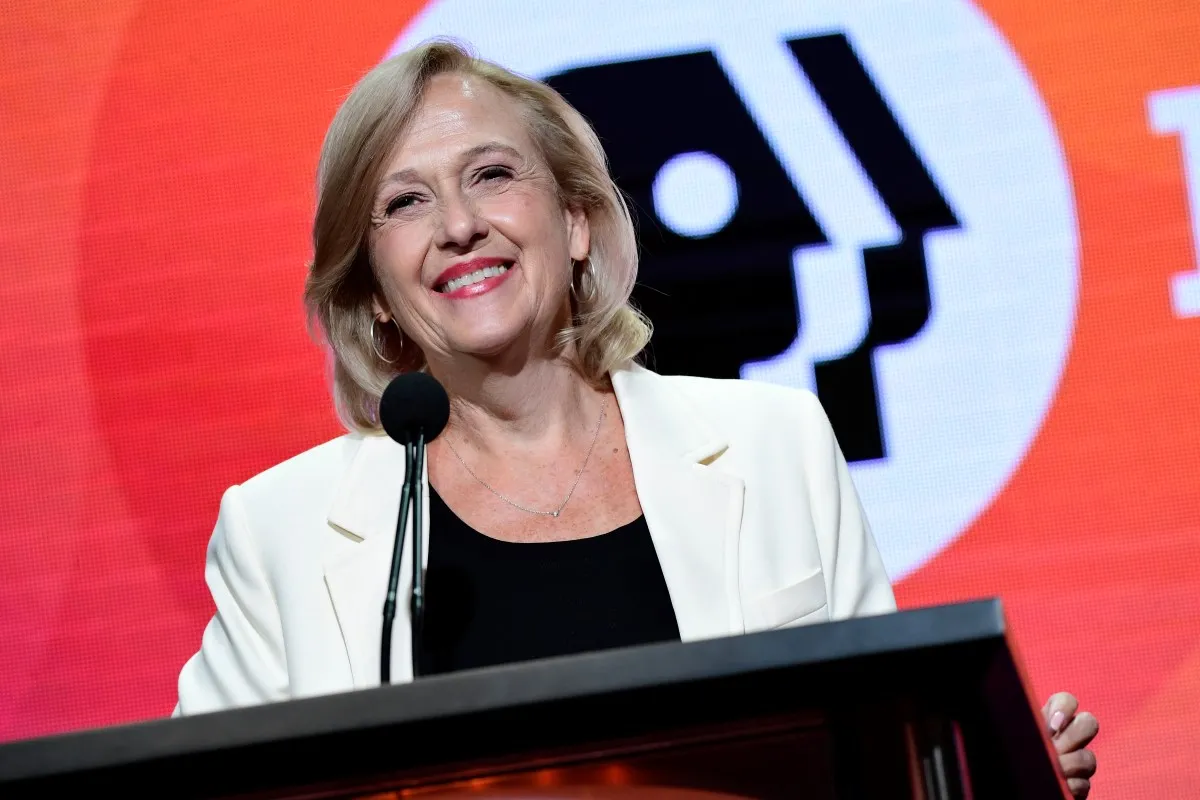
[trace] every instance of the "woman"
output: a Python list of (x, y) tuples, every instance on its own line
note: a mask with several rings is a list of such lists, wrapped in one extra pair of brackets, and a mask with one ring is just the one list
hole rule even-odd
[[(832, 431), (815, 397), (804, 392), (748, 382), (659, 376), (632, 363), (649, 338), (649, 325), (628, 303), (636, 272), (636, 244), (630, 215), (608, 174), (600, 143), (584, 119), (550, 88), (475, 59), (451, 44), (433, 43), (385, 62), (363, 78), (336, 115), (324, 143), (307, 300), (334, 352), (337, 408), (353, 433), (304, 453), (226, 492), (210, 548), (206, 575), (218, 608), (198, 652), (182, 670), (177, 714), (378, 685), (380, 620), (403, 470), (402, 449), (378, 432), (378, 397), (395, 374), (424, 368), (445, 386), (451, 398), (450, 424), (429, 449), (427, 608), (421, 668), (427, 673), (652, 641), (695, 639), (893, 611), (892, 592)], [(1084, 747), (1095, 733), (1095, 721), (1064, 694), (1046, 706), (1074, 790), (1085, 793), (1095, 763)], [(394, 636), (393, 675), (411, 677), (405, 616)]]

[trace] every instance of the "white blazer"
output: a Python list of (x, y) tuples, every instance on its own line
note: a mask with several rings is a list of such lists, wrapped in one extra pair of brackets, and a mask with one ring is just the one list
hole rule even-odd
[[(747, 381), (662, 376), (634, 365), (611, 374), (624, 424), (635, 483), (684, 641), (893, 611), (893, 593), (833, 432), (816, 397), (809, 392)], [(378, 685), (381, 619), (404, 469), (403, 448), (385, 437), (351, 434), (329, 441), (226, 491), (209, 548), (205, 576), (218, 610), (203, 634), (201, 648), (181, 669), (177, 715)], [(411, 680), (408, 603), (400, 602), (393, 635), (392, 680)], [(409, 595), (412, 534), (406, 537), (400, 597)]]

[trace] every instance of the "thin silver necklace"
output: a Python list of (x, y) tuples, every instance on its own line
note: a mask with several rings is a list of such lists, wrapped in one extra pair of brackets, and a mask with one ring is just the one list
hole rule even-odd
[(593, 437), (582, 465), (575, 475), (575, 479), (561, 504), (556, 509), (549, 511), (538, 510), (529, 508), (513, 501), (497, 490), (477, 475), (467, 464), (448, 439), (445, 439), (446, 444), (471, 477), (505, 503), (517, 509), (530, 514), (558, 518), (571, 498), (589, 461), (596, 443), (605, 418), (607, 401), (607, 396), (602, 402), (600, 414)]

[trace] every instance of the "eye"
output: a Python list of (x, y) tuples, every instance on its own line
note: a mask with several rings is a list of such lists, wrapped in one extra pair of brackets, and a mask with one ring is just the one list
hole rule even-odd
[(491, 165), (481, 169), (477, 174), (481, 181), (490, 181), (508, 179), (514, 176), (513, 170), (505, 166), (499, 165)]
[(400, 195), (390, 201), (385, 208), (385, 215), (390, 216), (399, 211), (409, 208), (416, 203), (418, 199), (416, 195), (410, 193)]

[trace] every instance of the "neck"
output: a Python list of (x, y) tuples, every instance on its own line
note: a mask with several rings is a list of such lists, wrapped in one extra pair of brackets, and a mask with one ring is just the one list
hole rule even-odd
[(573, 351), (552, 356), (505, 356), (493, 359), (455, 357), (452, 362), (430, 363), (429, 370), (446, 388), (451, 400), (451, 412), (448, 431), (452, 437), (484, 455), (496, 455), (514, 449), (535, 450), (541, 447), (558, 448), (589, 434), (598, 419), (603, 393), (590, 386), (573, 366)]

